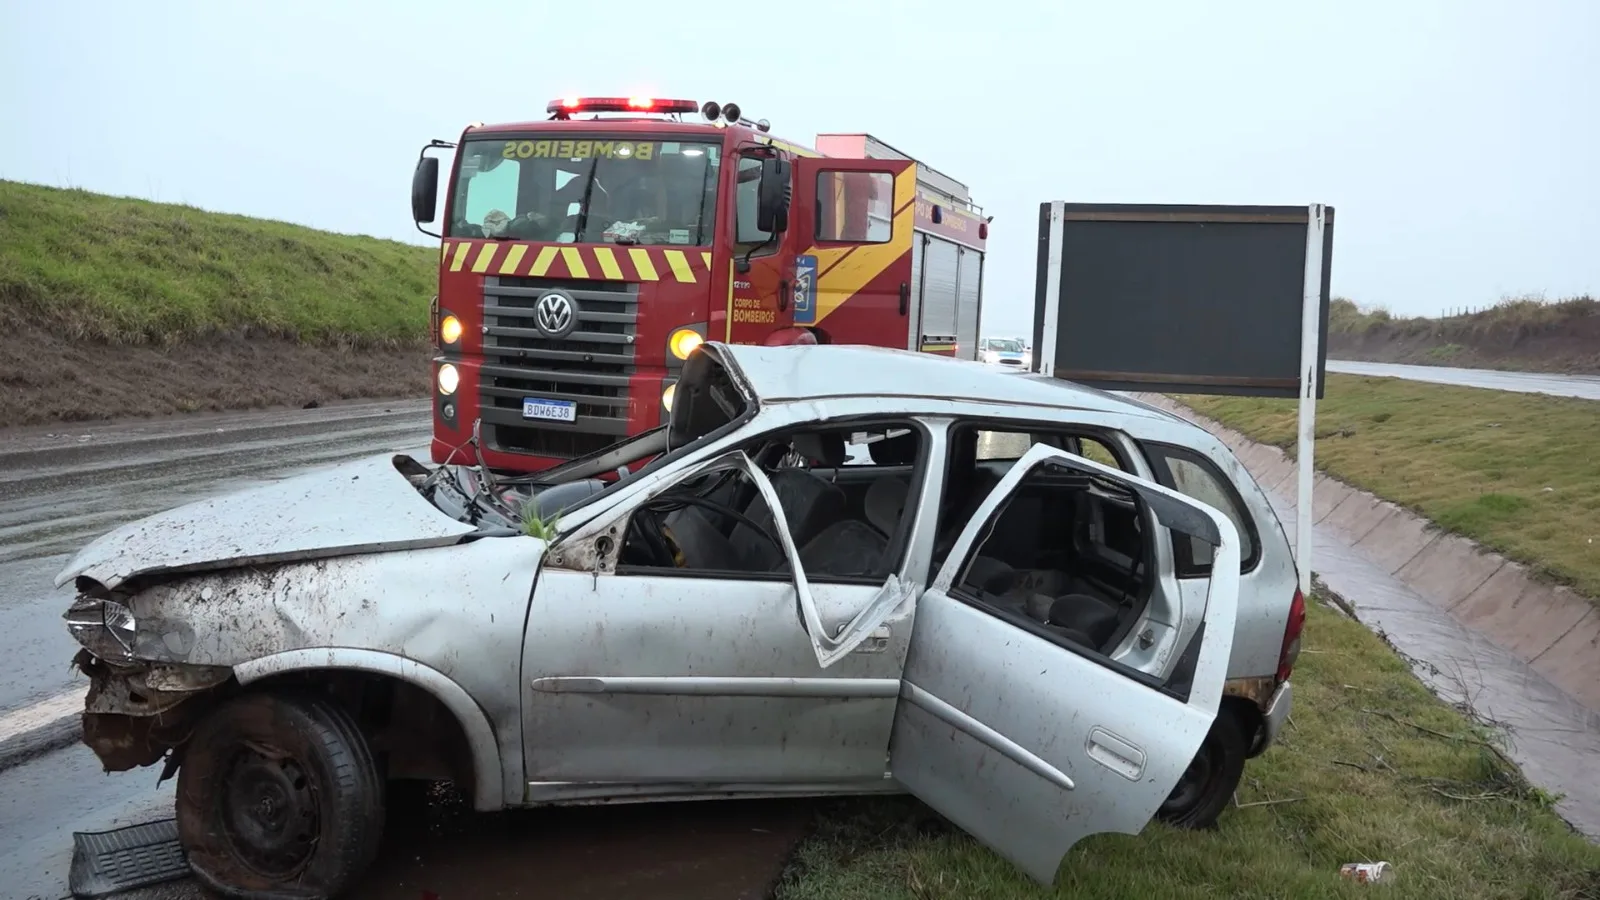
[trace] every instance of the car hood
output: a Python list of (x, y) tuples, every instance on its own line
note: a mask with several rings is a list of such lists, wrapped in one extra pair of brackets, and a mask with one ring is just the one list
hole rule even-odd
[(393, 455), (387, 453), (181, 506), (122, 526), (98, 538), (76, 554), (56, 578), (57, 587), (83, 575), (111, 588), (135, 576), (152, 573), (195, 571), (365, 553), (415, 549), (453, 544), (477, 529), (453, 519), (428, 502), (396, 468)]

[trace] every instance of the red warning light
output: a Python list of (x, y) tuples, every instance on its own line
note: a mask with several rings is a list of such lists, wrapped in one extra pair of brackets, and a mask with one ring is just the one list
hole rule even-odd
[(551, 101), (546, 108), (548, 113), (569, 112), (631, 112), (686, 113), (698, 111), (700, 107), (695, 101), (652, 98), (647, 97), (570, 97)]

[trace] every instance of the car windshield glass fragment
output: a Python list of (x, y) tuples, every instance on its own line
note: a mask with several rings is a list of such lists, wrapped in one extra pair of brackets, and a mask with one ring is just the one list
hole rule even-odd
[(560, 139), (481, 139), (464, 142), (453, 192), (449, 238), (491, 238), (561, 243), (603, 243), (650, 245), (706, 246), (712, 242), (721, 147), (717, 143), (565, 136)]
[(1001, 339), (991, 339), (988, 343), (988, 349), (995, 352), (1021, 353), (1024, 349), (1021, 341)]

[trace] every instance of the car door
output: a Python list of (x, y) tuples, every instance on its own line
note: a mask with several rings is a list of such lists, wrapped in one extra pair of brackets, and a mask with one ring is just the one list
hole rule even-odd
[[(1231, 521), (1217, 510), (1150, 482), (1042, 444), (1031, 448), (997, 485), (963, 531), (930, 589), (920, 597), (891, 740), (891, 770), (897, 782), (1040, 882), (1050, 884), (1065, 853), (1082, 838), (1101, 832), (1139, 833), (1179, 780), (1216, 716), (1231, 649), (1237, 598), (1239, 540)], [(1203, 539), (1216, 547), (1214, 573), (1205, 596), (1199, 651), (1187, 696), (1174, 695), (1152, 679), (1063, 641), (1054, 641), (1009, 619), (962, 590), (957, 580), (999, 513), (1027, 477), (1050, 466), (1113, 481), (1134, 492), (1165, 528)]]
[[(568, 564), (600, 547), (610, 547), (572, 568), (548, 567), (540, 574), (530, 609), (524, 653), (524, 741), (530, 800), (553, 800), (625, 794), (698, 794), (710, 786), (764, 792), (885, 784), (884, 763), (911, 623), (884, 619), (899, 606), (908, 617), (911, 595), (894, 575), (880, 585), (811, 583), (802, 567), (775, 488), (745, 453), (734, 450), (658, 483), (555, 543), (550, 554)], [(790, 574), (675, 573), (669, 570), (621, 571), (609, 560), (633, 511), (672, 486), (731, 468), (749, 477), (771, 510)], [(873, 628), (852, 627), (871, 618)]]

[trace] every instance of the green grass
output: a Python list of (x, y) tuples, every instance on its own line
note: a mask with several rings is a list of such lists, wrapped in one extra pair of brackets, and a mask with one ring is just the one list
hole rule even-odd
[(268, 334), (310, 341), (392, 346), (426, 341), (429, 298), (434, 294), (437, 249), (362, 236), (340, 235), (274, 221), (207, 212), (194, 208), (0, 180), (0, 319), (22, 315), (70, 337), (122, 344), (173, 343), (218, 334)]
[[(1554, 799), (1527, 785), (1483, 729), (1431, 695), (1396, 654), (1363, 626), (1318, 603), (1310, 604), (1291, 723), (1276, 746), (1248, 765), (1236, 802), (1212, 832), (1185, 832), (1154, 824), (1137, 836), (1111, 835), (1090, 838), (1068, 853), (1053, 890), (1039, 887), (970, 837), (950, 827), (913, 800), (840, 803), (799, 851), (776, 894), (782, 900), (930, 900), (934, 898), (1202, 898), (1353, 898), (1378, 896), (1408, 898), (1600, 898), (1600, 849), (1575, 834), (1549, 809)], [(1342, 863), (1380, 860), (1393, 864), (1393, 884), (1363, 886), (1342, 882), (1337, 873)]]
[[(1325, 399), (1318, 404), (1315, 461), (1319, 469), (1419, 513), (1444, 528), (1479, 542), (1595, 599), (1600, 594), (1600, 403), (1576, 399), (1427, 384), (1396, 379), (1329, 374)], [(1296, 430), (1296, 401), (1210, 396), (1181, 396), (1182, 403), (1253, 438), (1292, 451)]]

